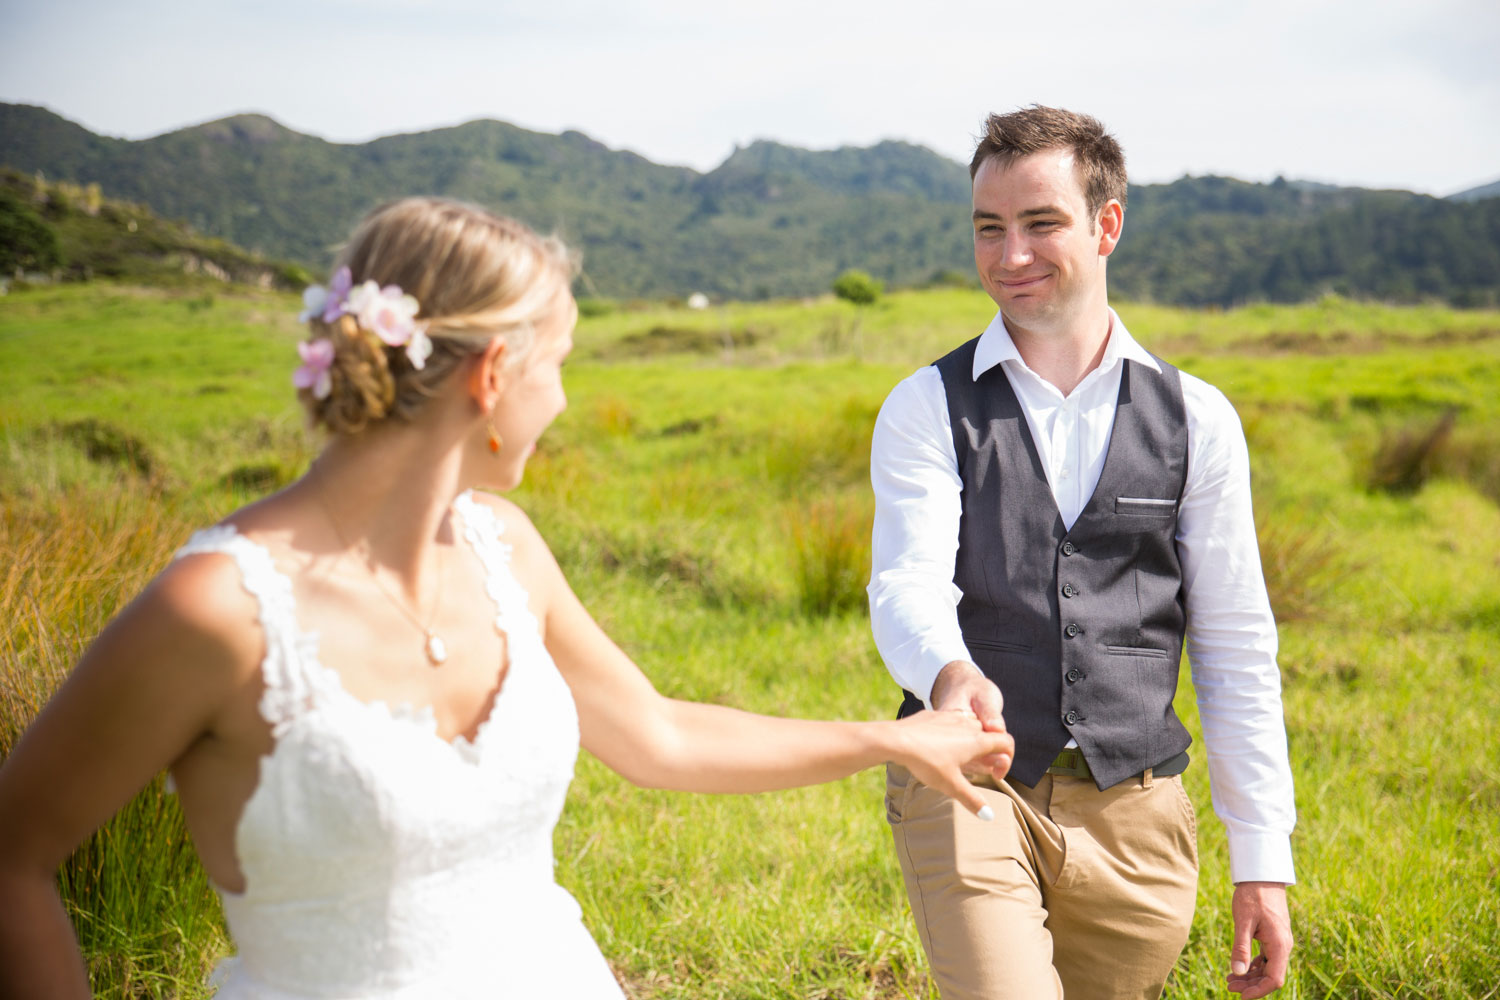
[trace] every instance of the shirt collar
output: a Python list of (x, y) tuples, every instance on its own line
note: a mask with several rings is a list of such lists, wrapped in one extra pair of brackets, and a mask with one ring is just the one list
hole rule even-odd
[[(1024, 366), (1024, 362), (1004, 322), (1002, 314), (998, 312), (980, 337), (974, 354), (972, 377), (976, 380), (985, 372), (1002, 362), (1013, 361)], [(1109, 309), (1110, 333), (1098, 370), (1107, 370), (1122, 360), (1133, 360), (1159, 373), (1161, 369), (1159, 363), (1134, 339), (1113, 309)]]

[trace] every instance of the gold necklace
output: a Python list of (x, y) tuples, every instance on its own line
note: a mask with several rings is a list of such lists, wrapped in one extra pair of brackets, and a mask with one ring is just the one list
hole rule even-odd
[[(400, 600), (386, 589), (379, 579), (367, 557), (364, 561), (364, 565), (377, 589), (409, 620), (422, 632), (425, 638), (424, 651), (430, 663), (435, 667), (440, 666), (447, 660), (448, 654), (445, 640), (432, 629), (431, 624), (440, 603), (443, 580), (443, 564), (441, 551), (438, 555), (438, 576), (432, 609), (425, 624)], [(346, 540), (333, 513), (324, 496), (319, 482), (314, 488), (318, 503), (327, 517), (336, 536), (346, 551), (354, 547)]]

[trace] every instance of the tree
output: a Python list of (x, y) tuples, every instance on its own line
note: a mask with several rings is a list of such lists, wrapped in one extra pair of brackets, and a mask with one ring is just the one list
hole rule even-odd
[(836, 296), (858, 305), (869, 305), (877, 300), (883, 290), (883, 284), (864, 271), (849, 269), (841, 273), (834, 281), (832, 289)]
[(62, 265), (62, 255), (55, 233), (32, 209), (9, 191), (0, 188), (0, 271), (8, 272), (18, 269), (25, 271), (49, 271)]

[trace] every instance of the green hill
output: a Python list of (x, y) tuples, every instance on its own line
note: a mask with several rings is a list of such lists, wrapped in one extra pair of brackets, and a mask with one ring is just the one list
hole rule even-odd
[[(440, 194), (478, 202), (562, 236), (584, 252), (584, 292), (615, 297), (683, 295), (696, 290), (738, 299), (821, 293), (847, 267), (865, 270), (892, 286), (909, 286), (972, 270), (966, 168), (923, 148), (898, 141), (817, 152), (763, 141), (737, 150), (710, 173), (656, 164), (571, 131), (554, 136), (491, 120), (348, 145), (296, 133), (261, 115), (241, 115), (138, 141), (102, 138), (40, 107), (0, 104), (0, 161), (24, 172), (104, 190), (263, 255), (297, 261), (320, 273), (334, 248), (364, 211), (385, 200), (409, 194)], [(1125, 239), (1110, 266), (1116, 296), (1191, 306), (1302, 300), (1328, 293), (1398, 301), (1443, 300), (1467, 306), (1500, 303), (1500, 197), (1451, 202), (1405, 192), (1364, 190), (1284, 181), (1260, 185), (1221, 177), (1186, 178), (1170, 184), (1132, 187)]]
[(163, 220), (142, 205), (106, 198), (97, 182), (82, 186), (65, 181), (51, 182), (0, 166), (0, 277), (15, 276), (34, 281), (83, 280), (98, 277), (152, 285), (237, 282), (267, 288), (298, 289), (311, 280), (309, 272), (299, 265), (270, 260), (213, 237), (205, 237), (181, 224)]

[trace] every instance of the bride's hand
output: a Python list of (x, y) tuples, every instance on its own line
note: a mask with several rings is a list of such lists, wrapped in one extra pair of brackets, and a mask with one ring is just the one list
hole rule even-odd
[(994, 775), (997, 780), (1008, 771), (1014, 752), (1014, 738), (1006, 731), (986, 731), (972, 712), (924, 710), (898, 722), (905, 735), (903, 750), (896, 762), (906, 767), (917, 780), (955, 799), (983, 820), (993, 816), (980, 793), (964, 776), (965, 771)]

